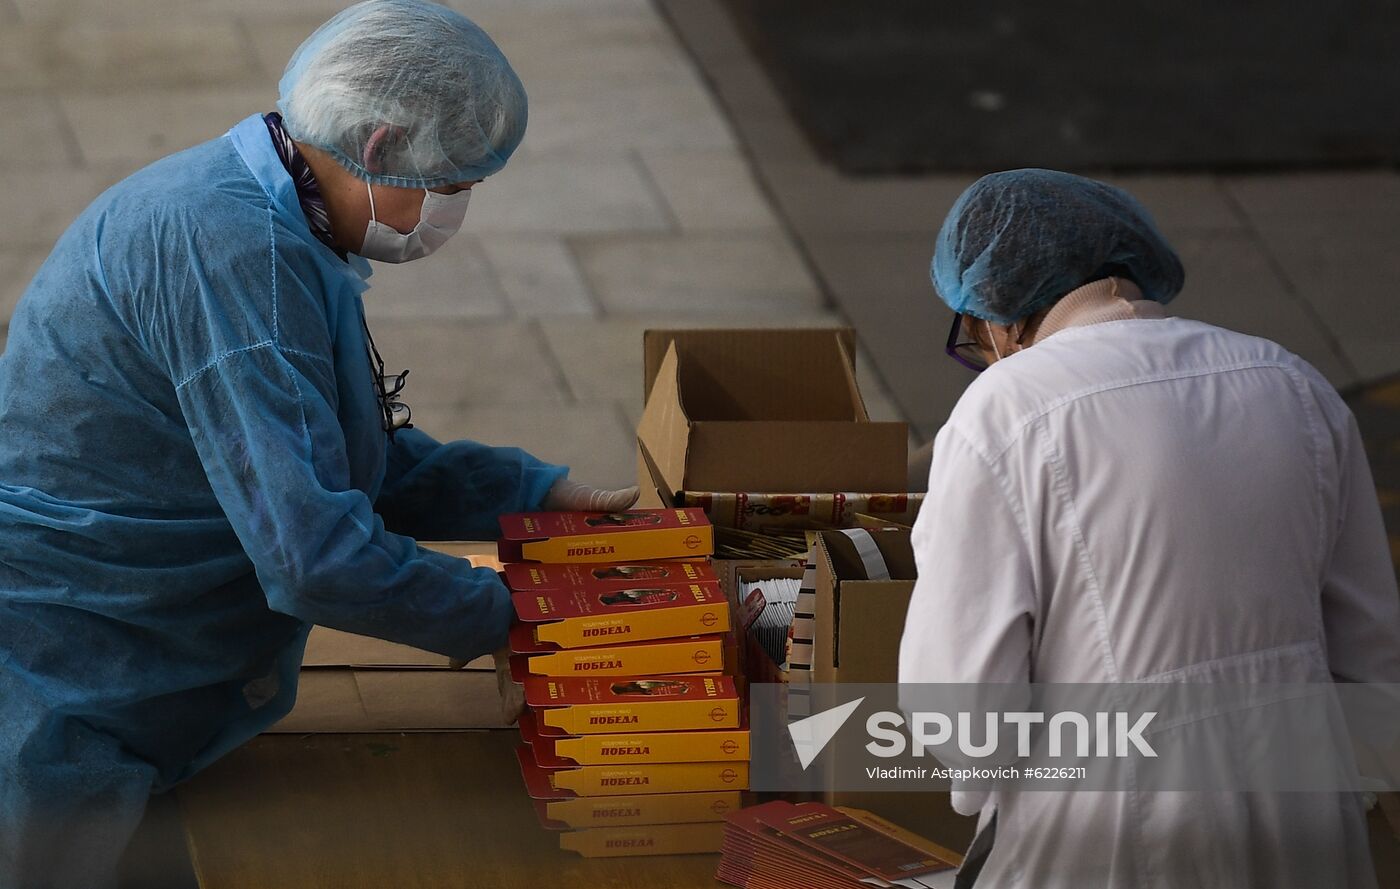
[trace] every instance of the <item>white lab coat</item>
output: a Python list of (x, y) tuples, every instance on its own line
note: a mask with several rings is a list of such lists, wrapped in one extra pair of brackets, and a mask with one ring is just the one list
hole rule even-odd
[[(1240, 681), (1400, 681), (1400, 604), (1375, 490), (1354, 419), (1333, 388), (1308, 364), (1272, 342), (1181, 319), (1124, 320), (1067, 328), (990, 367), (969, 387), (936, 438), (927, 498), (912, 534), (919, 572), (900, 651), (900, 681), (1088, 683), (1174, 679)], [(953, 805), (965, 814), (999, 812), (995, 845), (977, 887), (1304, 889), (1374, 887), (1361, 802), (1354, 794), (956, 792)]]

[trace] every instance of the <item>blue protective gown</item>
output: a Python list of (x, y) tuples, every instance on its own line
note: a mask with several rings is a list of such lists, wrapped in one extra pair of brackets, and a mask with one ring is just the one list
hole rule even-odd
[(272, 724), (291, 709), (308, 628), (312, 622), (468, 659), (503, 645), (513, 609), (495, 572), (419, 548), (412, 539), (493, 538), (500, 513), (538, 508), (550, 486), (567, 472), (519, 451), (463, 442), (440, 445), (418, 430), (399, 431), (391, 442), (383, 431), (361, 317), (368, 263), (342, 260), (312, 236), (261, 118), (253, 115), (223, 137), (157, 162), (104, 193), (64, 234), (19, 303), (0, 365), (0, 886), (102, 886), (151, 793), (178, 782)]

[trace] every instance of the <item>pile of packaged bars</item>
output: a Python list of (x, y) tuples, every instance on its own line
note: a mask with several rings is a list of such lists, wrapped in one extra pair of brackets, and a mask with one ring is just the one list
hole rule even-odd
[(749, 736), (737, 681), (737, 653), (728, 601), (707, 558), (714, 551), (714, 531), (702, 510), (689, 508), (600, 513), (537, 513), (503, 516), (499, 551), (518, 617), (510, 635), (512, 673), (524, 686), (528, 711), (519, 719), (523, 742), (517, 752), (525, 784), (543, 827), (561, 832), (560, 847), (589, 857), (709, 852), (721, 849), (724, 817), (740, 807), (741, 792), (748, 787)]
[(717, 880), (746, 889), (865, 889), (869, 887), (901, 887), (905, 889), (932, 889), (952, 885), (949, 873), (962, 858), (867, 811), (812, 802), (797, 803), (774, 801), (744, 809), (728, 818)]

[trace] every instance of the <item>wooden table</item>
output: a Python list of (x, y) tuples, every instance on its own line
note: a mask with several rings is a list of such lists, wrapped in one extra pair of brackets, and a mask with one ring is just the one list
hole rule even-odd
[(177, 791), (194, 867), (202, 889), (386, 889), (461, 889), (465, 887), (603, 889), (714, 887), (718, 855), (588, 859), (558, 850), (556, 834), (539, 827), (512, 754), (520, 738), (513, 730), (457, 733), (261, 736), (216, 764)]

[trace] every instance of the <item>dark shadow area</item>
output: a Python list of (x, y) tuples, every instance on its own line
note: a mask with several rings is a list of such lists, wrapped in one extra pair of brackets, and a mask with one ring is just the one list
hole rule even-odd
[(199, 885), (187, 850), (183, 818), (175, 794), (167, 793), (152, 797), (142, 821), (120, 865), (118, 884), (119, 889), (198, 889)]
[(927, 171), (985, 171), (1034, 165), (1069, 170), (1255, 169), (1387, 164), (1400, 160), (1400, 1), (1302, 3), (1297, 0), (1165, 3), (1103, 0), (952, 2), (945, 0), (888, 0), (860, 4), (842, 0), (722, 0), (821, 155), (849, 174), (888, 174)]

